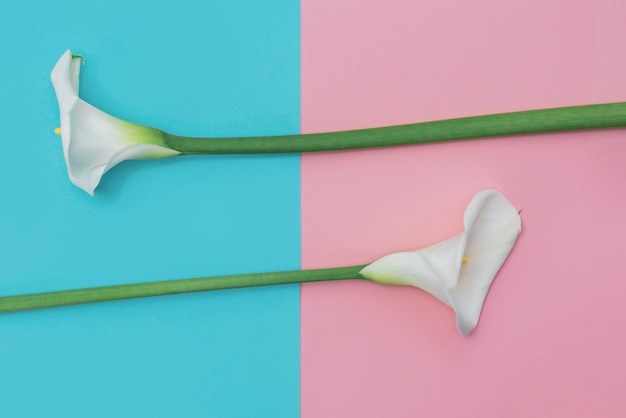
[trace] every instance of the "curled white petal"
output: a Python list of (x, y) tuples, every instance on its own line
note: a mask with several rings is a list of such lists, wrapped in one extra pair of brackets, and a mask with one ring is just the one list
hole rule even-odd
[(158, 130), (144, 126), (128, 122), (110, 115), (80, 99), (78, 93), (81, 58), (72, 56), (72, 52), (68, 50), (59, 59), (51, 74), (51, 78), (59, 104), (63, 150), (70, 180), (76, 185), (91, 195), (105, 173), (114, 166), (125, 160), (162, 158), (178, 155), (179, 152), (166, 147)]
[(472, 200), (465, 211), (464, 220), (465, 232), (416, 252), (405, 252), (388, 255), (365, 267), (361, 272), (362, 277), (381, 283), (400, 285), (412, 285), (430, 293), (455, 311), (457, 327), (460, 333), (466, 337), (477, 325), (486, 295), (493, 280), (512, 249), (521, 230), (521, 220), (518, 212), (500, 192), (493, 190), (486, 190), (477, 194)]

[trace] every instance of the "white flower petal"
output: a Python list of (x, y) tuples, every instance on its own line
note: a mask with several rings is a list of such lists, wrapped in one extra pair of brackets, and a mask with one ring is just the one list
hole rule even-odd
[(462, 335), (467, 336), (477, 324), (488, 289), (500, 268), (508, 256), (521, 230), (521, 222), (518, 212), (502, 194), (494, 190), (486, 190), (477, 194), (468, 205), (464, 217), (465, 232), (434, 245), (412, 253), (397, 253), (386, 256), (364, 268), (360, 273), (363, 277), (383, 284), (412, 285), (428, 292), (452, 308), (456, 314), (457, 328)]
[(161, 158), (179, 155), (179, 152), (166, 147), (162, 139), (161, 133), (156, 129), (128, 122), (110, 115), (84, 101), (78, 97), (81, 57), (74, 58), (69, 50), (63, 54), (52, 71), (51, 76), (59, 104), (64, 155), (70, 180), (76, 185), (91, 195), (99, 183), (103, 174), (114, 166), (125, 160)]
[(450, 307), (450, 302), (445, 288), (439, 276), (424, 256), (417, 252), (401, 252), (391, 254), (384, 257), (365, 267), (360, 273), (362, 276), (379, 283), (393, 285), (409, 285), (417, 287), (431, 294)]
[(512, 249), (521, 230), (521, 219), (518, 212), (502, 194), (494, 190), (487, 190), (477, 194), (468, 206), (464, 217), (466, 246), (464, 256), (468, 260), (460, 270), (458, 285), (449, 291), (453, 307), (457, 313), (457, 326), (460, 332), (465, 335), (472, 331), (478, 322), (485, 297), (492, 282)]
[(56, 93), (61, 115), (71, 112), (78, 98), (78, 78), (80, 70), (80, 60), (75, 60), (76, 63), (73, 62), (71, 51), (67, 50), (58, 61), (52, 71), (51, 75), (51, 79)]
[(428, 261), (432, 267), (438, 274), (442, 283), (446, 289), (454, 288), (457, 284), (465, 247), (465, 242), (464, 238), (465, 234), (458, 235), (426, 248), (419, 251)]

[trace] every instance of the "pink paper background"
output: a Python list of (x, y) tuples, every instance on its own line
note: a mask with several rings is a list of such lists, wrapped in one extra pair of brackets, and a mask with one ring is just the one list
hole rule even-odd
[[(490, 290), (478, 328), (466, 339), (457, 334), (452, 311), (428, 295), (414, 289), (386, 287), (359, 281), (302, 285), (302, 417), (578, 417), (622, 417), (626, 412), (626, 268), (624, 263), (626, 228), (626, 130), (616, 130), (503, 138), (387, 149), (307, 155), (302, 157), (302, 268), (315, 268), (367, 263), (391, 252), (417, 249), (461, 231), (463, 208), (475, 193), (485, 188), (498, 188), (522, 211), (523, 231), (514, 250)], [(525, 109), (626, 100), (626, 3), (620, 0), (444, 1), (302, 0), (302, 132), (310, 132), (369, 127)]]

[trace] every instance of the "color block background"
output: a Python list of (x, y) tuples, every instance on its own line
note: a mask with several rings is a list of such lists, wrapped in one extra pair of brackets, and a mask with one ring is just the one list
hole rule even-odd
[[(4, 4), (0, 16), (0, 87), (3, 152), (0, 156), (0, 295), (130, 282), (300, 268), (300, 230), (299, 155), (205, 157), (124, 163), (107, 174), (93, 199), (68, 181), (59, 138), (52, 132), (59, 122), (57, 106), (48, 73), (67, 47), (86, 56), (81, 79), (81, 96), (116, 116), (190, 135), (255, 135), (299, 132), (299, 1), (179, 1), (28, 1)], [(299, 415), (299, 286), (185, 295), (0, 316), (0, 417), (293, 417)]]
[[(465, 340), (456, 333), (452, 311), (420, 291), (356, 282), (305, 285), (302, 291), (302, 417), (580, 417), (622, 417), (626, 408), (622, 392), (626, 382), (625, 248), (626, 152), (625, 130), (485, 140), (404, 148), (302, 156), (302, 268), (366, 263), (391, 252), (417, 249), (461, 231), (463, 209), (474, 193), (485, 188), (498, 188), (522, 211), (523, 229), (518, 244), (490, 290), (478, 328)], [(616, 1), (361, 1), (302, 0), (302, 132), (369, 127), (515, 110), (626, 100), (625, 3)]]
[(315, 155), (190, 157), (150, 162), (127, 162), (108, 172), (93, 199), (69, 183), (55, 129), (59, 117), (48, 73), (66, 47), (86, 55), (80, 95), (117, 116), (187, 135), (260, 135), (358, 128), (534, 108), (626, 100), (625, 6), (619, 0), (442, 1), (264, 0), (151, 2), (110, 0), (90, 2), (30, 0), (4, 6), (0, 18), (0, 118), (5, 152), (0, 154), (0, 295), (152, 280), (366, 263), (393, 251), (416, 249), (459, 232), (463, 209), (474, 193), (487, 187), (500, 189), (522, 211), (524, 233), (491, 289), (478, 329), (466, 340), (456, 333), (452, 312), (430, 297), (412, 289), (389, 288), (355, 281), (215, 292), (148, 299), (0, 316), (0, 415), (10, 417), (363, 417), (433, 417), (622, 416), (626, 408), (621, 389), (626, 385), (626, 321), (624, 267), (626, 148), (623, 130), (548, 135)]

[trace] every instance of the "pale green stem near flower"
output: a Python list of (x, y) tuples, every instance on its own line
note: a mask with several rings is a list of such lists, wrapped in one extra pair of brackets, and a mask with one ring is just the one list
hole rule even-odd
[(566, 107), (486, 115), (394, 126), (346, 131), (295, 135), (227, 138), (200, 138), (179, 136), (160, 131), (164, 145), (183, 154), (225, 154), (313, 152), (396, 146), (486, 137), (506, 136), (550, 132), (622, 127), (626, 126), (626, 102)]
[(0, 297), (0, 313), (5, 313), (99, 302), (175, 294), (235, 288), (275, 285), (363, 278), (359, 273), (366, 265), (348, 267), (282, 272), (234, 275), (152, 282), (61, 291)]

